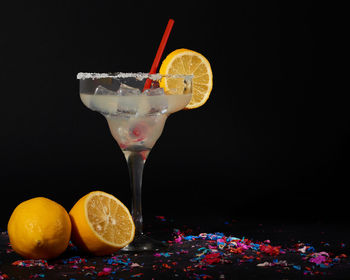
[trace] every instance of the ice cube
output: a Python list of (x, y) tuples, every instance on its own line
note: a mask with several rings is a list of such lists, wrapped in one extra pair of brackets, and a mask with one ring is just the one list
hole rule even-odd
[(141, 95), (141, 91), (137, 88), (134, 88), (122, 83), (119, 88), (117, 92), (118, 96), (123, 96), (123, 98), (120, 98), (118, 102), (118, 112), (124, 114), (136, 114), (137, 110), (137, 103), (135, 103), (135, 100), (133, 96), (137, 96)]
[(152, 114), (161, 114), (166, 113), (166, 112), (168, 109), (168, 99), (164, 96), (157, 96), (159, 97), (151, 102), (150, 101), (151, 108), (149, 113)]
[(152, 89), (148, 89), (143, 92), (143, 94), (150, 96), (166, 95), (165, 94), (164, 89), (162, 88), (154, 88)]
[(162, 88), (155, 88), (157, 89), (152, 89), (147, 92), (147, 95), (150, 96), (148, 99), (150, 107), (149, 114), (161, 114), (166, 113), (166, 112), (168, 108), (168, 99), (164, 92), (164, 89)]
[(117, 92), (117, 95), (122, 96), (127, 96), (140, 95), (141, 93), (141, 92), (138, 88), (134, 88), (122, 83), (120, 86), (120, 87)]
[(110, 90), (100, 85), (95, 89), (94, 95), (117, 95), (117, 92)]
[(137, 110), (137, 104), (135, 103), (133, 98), (128, 97), (124, 97), (120, 99), (119, 98), (118, 104), (118, 108), (117, 106), (118, 113), (133, 115), (136, 114)]
[(165, 97), (165, 93), (163, 88), (153, 88), (145, 90), (145, 91), (141, 94), (152, 97), (146, 99), (148, 105), (147, 108), (148, 114), (157, 114), (166, 112), (168, 106), (167, 101)]

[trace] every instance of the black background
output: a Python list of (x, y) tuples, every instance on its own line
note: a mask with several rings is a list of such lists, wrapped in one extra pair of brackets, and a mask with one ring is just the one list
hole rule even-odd
[(316, 39), (321, 27), (312, 2), (260, 4), (256, 1), (245, 1), (243, 5), (228, 6), (228, 1), (139, 3), (135, 1), (44, 1), (40, 2), (18, 1), (1, 7), (1, 39), (0, 182), (1, 186), (0, 227), (4, 228), (12, 211), (21, 201), (37, 196), (44, 196), (54, 200), (70, 210), (76, 200), (88, 192), (97, 189), (114, 194), (130, 207), (129, 179), (126, 163), (120, 150), (110, 134), (104, 118), (84, 107), (79, 98), (78, 82), (75, 75), (79, 72), (132, 72), (149, 70), (168, 19), (172, 18), (176, 21), (164, 54), (183, 47), (200, 52), (210, 60), (214, 76), (213, 92), (207, 103), (199, 109), (179, 112), (169, 117), (162, 135), (149, 156), (144, 172), (143, 205), (146, 218), (155, 215), (203, 217), (208, 216), (222, 216), (237, 219), (263, 218), (268, 219), (336, 220), (347, 222), (349, 214), (346, 192), (349, 185), (348, 116), (345, 103), (326, 87), (332, 82), (323, 78), (331, 71), (324, 62), (328, 60), (323, 44)]

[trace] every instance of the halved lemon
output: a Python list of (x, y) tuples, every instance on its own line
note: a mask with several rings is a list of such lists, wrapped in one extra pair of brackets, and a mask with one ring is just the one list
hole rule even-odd
[[(160, 68), (159, 73), (163, 75), (193, 75), (192, 82), (192, 97), (190, 103), (184, 108), (189, 109), (197, 108), (203, 105), (208, 99), (212, 89), (213, 83), (213, 76), (210, 64), (208, 60), (204, 56), (197, 52), (187, 49), (178, 49), (170, 53), (164, 60)], [(180, 80), (168, 78), (161, 81), (160, 86), (164, 88), (166, 92), (170, 89), (177, 87), (176, 82), (183, 83)]]
[(114, 196), (101, 191), (94, 191), (81, 198), (73, 207), (69, 213), (72, 223), (72, 240), (75, 245), (82, 249), (95, 255), (106, 255), (115, 252), (129, 244), (133, 240), (135, 233), (135, 228), (133, 220), (127, 207)]

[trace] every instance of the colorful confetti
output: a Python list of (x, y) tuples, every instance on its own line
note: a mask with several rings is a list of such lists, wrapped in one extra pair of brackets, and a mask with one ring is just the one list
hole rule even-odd
[(40, 267), (45, 268), (50, 270), (54, 268), (54, 266), (53, 265), (49, 265), (47, 261), (45, 260), (18, 260), (14, 262), (11, 264), (16, 266), (23, 267)]
[(0, 271), (0, 280), (9, 279), (9, 276), (7, 274), (3, 273)]
[[(347, 254), (341, 254), (331, 259), (330, 254), (324, 251), (316, 252), (314, 247), (303, 243), (297, 243), (290, 248), (282, 248), (282, 246), (272, 246), (270, 240), (266, 240), (262, 242), (258, 241), (254, 242), (244, 237), (240, 238), (230, 236), (226, 236), (222, 233), (201, 233), (198, 235), (186, 235), (176, 228), (175, 233), (174, 242), (180, 244), (185, 241), (192, 242), (199, 240), (216, 241), (216, 246), (208, 244), (207, 247), (198, 248), (199, 253), (190, 261), (198, 263), (197, 267), (202, 267), (206, 265), (212, 267), (217, 264), (230, 263), (233, 256), (240, 256), (238, 263), (251, 262), (257, 262), (256, 267), (281, 267), (287, 269), (292, 268), (296, 270), (301, 270), (304, 268), (303, 275), (313, 275), (320, 274), (325, 275), (325, 273), (318, 270), (327, 268), (341, 262), (341, 259), (347, 258)], [(289, 263), (285, 260), (274, 259), (272, 262), (270, 261), (259, 262), (262, 258), (282, 256), (287, 253), (299, 253), (301, 260), (307, 261), (303, 266), (293, 263)], [(308, 266), (307, 263), (315, 264), (317, 266)], [(345, 243), (341, 243), (341, 247), (345, 248)], [(323, 246), (329, 246), (329, 243), (324, 243)]]
[[(290, 242), (288, 246), (275, 243), (273, 238), (257, 240), (253, 240), (246, 236), (240, 237), (231, 236), (220, 232), (208, 233), (184, 227), (183, 231), (175, 228), (172, 239), (168, 241), (169, 247), (166, 251), (158, 251), (152, 252), (147, 255), (119, 252), (109, 256), (102, 257), (80, 256), (77, 248), (71, 242), (64, 257), (51, 261), (41, 260), (18, 260), (11, 262), (12, 266), (16, 266), (19, 270), (27, 268), (31, 273), (25, 279), (50, 279), (50, 273), (61, 273), (63, 279), (75, 280), (74, 275), (80, 275), (87, 279), (126, 279), (147, 277), (146, 271), (150, 270), (155, 273), (170, 275), (172, 279), (224, 279), (230, 276), (223, 273), (233, 267), (253, 267), (259, 271), (268, 270), (278, 273), (293, 272), (299, 275), (330, 275), (334, 270), (328, 268), (343, 264), (350, 264), (347, 254), (347, 243), (339, 242), (335, 250), (334, 244), (325, 241), (315, 244), (299, 242)], [(0, 280), (12, 278), (6, 270), (0, 273)], [(8, 249), (4, 248), (1, 254), (14, 254), (10, 247)], [(159, 221), (168, 223), (164, 216), (155, 216)]]

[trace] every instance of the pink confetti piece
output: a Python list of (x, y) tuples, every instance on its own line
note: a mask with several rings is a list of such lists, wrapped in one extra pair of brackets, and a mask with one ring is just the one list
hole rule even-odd
[(104, 270), (102, 271), (109, 273), (111, 273), (112, 269), (113, 268), (108, 267), (106, 267), (102, 269)]
[(181, 236), (177, 236), (179, 237), (175, 238), (175, 242), (178, 243), (183, 243), (181, 242), (182, 238)]

